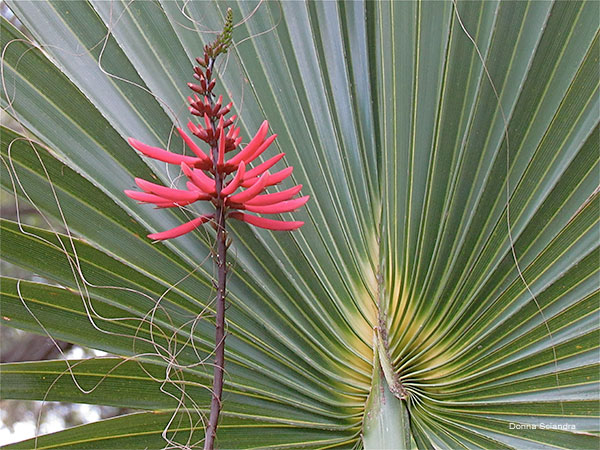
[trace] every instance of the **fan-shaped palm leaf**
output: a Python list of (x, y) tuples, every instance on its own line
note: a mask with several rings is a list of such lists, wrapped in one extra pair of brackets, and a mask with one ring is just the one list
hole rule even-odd
[[(136, 175), (176, 184), (179, 172), (141, 157), (125, 141), (130, 135), (148, 144), (184, 150), (172, 124), (186, 121), (185, 96), (194, 58), (219, 29), (228, 6), (239, 20), (230, 57), (219, 68), (221, 87), (237, 106), (244, 137), (268, 118), (287, 163), (295, 167), (293, 181), (314, 199), (294, 217), (307, 223), (299, 232), (279, 234), (234, 223), (229, 302), (224, 417), (217, 436), (221, 448), (407, 448), (593, 448), (597, 447), (598, 247), (598, 2), (563, 2), (125, 2), (115, 1), (9, 2), (11, 8), (35, 38), (37, 46), (7, 22), (3, 21), (2, 106), (24, 126), (21, 131), (2, 130), (2, 185), (41, 208), (54, 231), (2, 221), (3, 257), (58, 283), (54, 286), (3, 278), (2, 323), (109, 352), (118, 357), (3, 365), (2, 398), (53, 400), (120, 406), (144, 411), (37, 438), (36, 448), (164, 448), (175, 444), (192, 446), (203, 440), (203, 416), (210, 400), (212, 335), (211, 234), (205, 231), (154, 245), (144, 235), (178, 225), (191, 211), (156, 210), (135, 204), (123, 194)], [(33, 440), (6, 448), (32, 448)]]

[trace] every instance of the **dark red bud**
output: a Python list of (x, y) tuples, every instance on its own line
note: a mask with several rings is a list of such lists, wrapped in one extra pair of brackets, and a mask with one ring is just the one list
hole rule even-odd
[(202, 94), (204, 93), (204, 89), (200, 86), (196, 84), (192, 83), (188, 83), (188, 87), (194, 91), (199, 93)]
[(219, 110), (215, 115), (224, 115), (228, 114), (231, 110), (233, 104), (231, 101), (229, 104)]
[(208, 135), (204, 129), (203, 128), (199, 128), (197, 132), (194, 133), (197, 137), (205, 141), (209, 140), (208, 139)]

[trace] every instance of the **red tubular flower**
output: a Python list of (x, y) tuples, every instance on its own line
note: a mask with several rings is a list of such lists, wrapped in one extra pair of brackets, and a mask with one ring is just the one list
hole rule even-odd
[(239, 212), (230, 212), (230, 217), (234, 218), (259, 227), (272, 230), (285, 231), (289, 231), (294, 230), (302, 226), (305, 223), (301, 221), (283, 221), (268, 219), (247, 214)]
[(239, 166), (235, 176), (227, 185), (226, 187), (222, 188), (221, 192), (222, 196), (229, 196), (239, 188), (246, 172), (245, 171), (245, 163), (242, 161)]
[(303, 185), (298, 185), (286, 190), (274, 193), (269, 194), (259, 195), (250, 200), (245, 202), (246, 205), (270, 205), (278, 203), (290, 199), (300, 191)]
[[(292, 199), (301, 190), (301, 185), (278, 192), (264, 193), (267, 187), (277, 185), (292, 173), (293, 168), (289, 167), (272, 174), (268, 171), (283, 158), (284, 154), (280, 153), (253, 167), (247, 166), (261, 155), (274, 142), (276, 135), (267, 136), (269, 123), (265, 120), (249, 143), (240, 150), (238, 149), (242, 140), (239, 134), (240, 129), (233, 125), (236, 116), (225, 118), (232, 108), (232, 103), (224, 106), (222, 96), (213, 102), (214, 80), (210, 80), (210, 73), (205, 73), (195, 68), (200, 84), (188, 84), (198, 94), (188, 97), (190, 113), (201, 118), (199, 123), (190, 122), (186, 125), (192, 134), (210, 146), (210, 151), (206, 152), (188, 135), (180, 128), (176, 128), (179, 134), (194, 156), (181, 155), (156, 147), (152, 147), (132, 138), (128, 140), (131, 146), (146, 156), (164, 162), (180, 166), (188, 181), (185, 189), (175, 189), (136, 178), (136, 183), (144, 192), (126, 190), (125, 194), (136, 201), (153, 204), (158, 208), (166, 208), (189, 205), (197, 201), (209, 201), (218, 209), (224, 210), (226, 216), (263, 228), (273, 230), (293, 230), (302, 226), (304, 222), (267, 219), (240, 212), (246, 211), (262, 214), (277, 214), (293, 211), (307, 203), (309, 196)], [(152, 239), (160, 240), (178, 237), (215, 218), (215, 215), (203, 215), (173, 229), (147, 236)], [(238, 150), (232, 157), (225, 158), (226, 153)]]
[(162, 232), (148, 235), (149, 239), (159, 240), (163, 240), (178, 237), (184, 234), (189, 232), (198, 227), (204, 223), (214, 218), (214, 215), (203, 215), (172, 229)]
[(129, 138), (128, 141), (130, 145), (145, 155), (157, 160), (173, 164), (180, 164), (183, 162), (195, 167), (210, 167), (210, 161), (208, 158), (204, 159), (200, 157), (193, 157), (171, 153), (163, 149), (149, 146), (138, 141), (133, 138)]

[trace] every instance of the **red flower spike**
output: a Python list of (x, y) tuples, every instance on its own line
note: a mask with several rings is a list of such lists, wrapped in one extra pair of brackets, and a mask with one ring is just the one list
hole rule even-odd
[(239, 212), (233, 212), (228, 215), (233, 218), (265, 229), (283, 231), (291, 231), (299, 228), (305, 224), (301, 221), (282, 221), (263, 218)]
[[(270, 230), (294, 230), (302, 226), (303, 222), (266, 219), (242, 212), (247, 211), (260, 214), (277, 214), (291, 212), (306, 204), (310, 196), (295, 197), (302, 188), (302, 184), (278, 192), (264, 193), (266, 188), (280, 183), (292, 173), (293, 167), (288, 167), (271, 175), (268, 171), (285, 156), (282, 152), (253, 167), (248, 166), (263, 154), (277, 138), (276, 134), (267, 137), (269, 124), (264, 121), (248, 144), (229, 159), (225, 160), (225, 153), (238, 149), (242, 141), (239, 127), (234, 126), (236, 115), (226, 119), (233, 106), (231, 102), (223, 107), (223, 96), (216, 97), (212, 91), (216, 82), (209, 71), (215, 61), (205, 55), (200, 68), (196, 66), (194, 76), (200, 84), (189, 83), (189, 87), (196, 93), (187, 98), (190, 112), (194, 115), (204, 117), (203, 126), (190, 121), (186, 125), (192, 135), (210, 145), (210, 153), (204, 152), (191, 136), (178, 127), (178, 133), (195, 156), (175, 154), (163, 149), (149, 146), (131, 138), (128, 143), (145, 155), (164, 162), (179, 165), (188, 179), (185, 190), (171, 188), (136, 178), (136, 183), (144, 192), (125, 190), (126, 195), (137, 201), (154, 205), (158, 208), (169, 208), (185, 206), (198, 201), (210, 201), (215, 206), (217, 214)], [(153, 239), (160, 240), (178, 237), (213, 219), (217, 215), (203, 215), (170, 230), (149, 235)], [(229, 174), (235, 175), (227, 181)]]
[(150, 234), (147, 237), (153, 240), (163, 240), (178, 237), (191, 231), (210, 220), (214, 218), (214, 215), (203, 215), (183, 224), (176, 227), (172, 229), (158, 233)]

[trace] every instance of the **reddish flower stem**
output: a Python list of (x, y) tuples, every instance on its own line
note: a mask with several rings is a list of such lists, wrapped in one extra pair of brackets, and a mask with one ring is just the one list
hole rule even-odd
[[(211, 147), (215, 177), (216, 203), (216, 241), (217, 247), (215, 261), (217, 268), (217, 280), (215, 332), (215, 356), (213, 376), (212, 398), (211, 403), (209, 421), (206, 429), (204, 445), (204, 450), (213, 450), (220, 413), (224, 374), (225, 328), (225, 301), (226, 297), (227, 257), (226, 207), (220, 193), (224, 184), (225, 174), (217, 170), (218, 156), (218, 142)], [(208, 67), (212, 70), (215, 59), (211, 59)], [(212, 127), (216, 130), (216, 121), (212, 119)], [(210, 101), (212, 107), (213, 101), (211, 96)]]
[[(225, 338), (225, 308), (227, 265), (226, 258), (226, 240), (227, 238), (225, 216), (225, 208), (221, 200), (216, 210), (217, 246), (216, 262), (218, 274), (216, 306), (215, 356), (211, 407), (209, 421), (206, 431), (204, 446), (204, 450), (212, 450), (214, 447), (214, 443), (221, 407), (221, 401), (223, 386)], [(217, 193), (220, 192), (222, 185), (222, 176), (217, 176)]]

